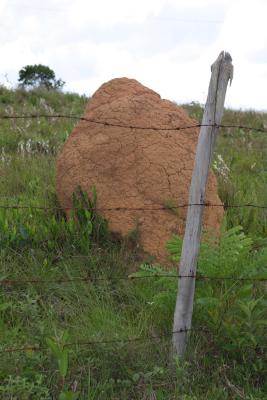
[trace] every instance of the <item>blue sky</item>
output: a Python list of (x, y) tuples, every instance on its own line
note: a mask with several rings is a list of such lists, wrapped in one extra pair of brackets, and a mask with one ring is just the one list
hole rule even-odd
[(157, 92), (163, 97), (180, 103), (194, 101), (205, 103), (210, 75), (210, 66), (222, 49), (232, 54), (234, 69), (234, 80), (227, 93), (226, 105), (235, 108), (267, 109), (267, 0), (261, 0), (161, 0), (45, 0), (0, 0), (0, 52), (1, 56), (0, 71), (0, 83), (13, 86), (17, 84), (18, 71), (25, 65), (39, 63), (47, 65), (55, 71), (57, 76), (66, 81), (66, 90), (73, 91), (90, 95), (103, 83), (113, 78), (125, 76), (136, 79)]

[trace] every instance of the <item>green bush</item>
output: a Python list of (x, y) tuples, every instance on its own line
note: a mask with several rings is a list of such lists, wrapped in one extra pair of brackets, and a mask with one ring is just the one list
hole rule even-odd
[(65, 82), (60, 79), (56, 79), (54, 71), (47, 66), (40, 64), (28, 65), (22, 68), (19, 72), (19, 78), (18, 80), (23, 87), (44, 87), (47, 89), (60, 89), (64, 86)]

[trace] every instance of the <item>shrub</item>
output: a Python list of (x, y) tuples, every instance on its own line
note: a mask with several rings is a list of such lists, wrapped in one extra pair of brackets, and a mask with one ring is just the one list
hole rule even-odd
[(64, 86), (65, 82), (60, 79), (56, 79), (54, 71), (47, 66), (40, 64), (28, 65), (22, 68), (19, 72), (19, 77), (18, 81), (20, 82), (23, 87), (44, 87), (47, 89), (60, 89)]

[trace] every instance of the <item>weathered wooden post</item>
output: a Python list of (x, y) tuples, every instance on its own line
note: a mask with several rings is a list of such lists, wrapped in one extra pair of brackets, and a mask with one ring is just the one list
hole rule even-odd
[(178, 290), (174, 317), (173, 332), (173, 352), (179, 356), (183, 356), (185, 350), (187, 337), (191, 328), (195, 283), (196, 268), (201, 236), (203, 214), (205, 201), (205, 193), (209, 170), (211, 163), (213, 150), (218, 130), (216, 125), (220, 125), (223, 114), (226, 91), (229, 79), (232, 82), (233, 74), (232, 58), (228, 52), (221, 52), (217, 59), (211, 67), (211, 76), (207, 100), (202, 121), (196, 153), (189, 196), (189, 204), (188, 211), (179, 270), (179, 276), (186, 276), (178, 279)]

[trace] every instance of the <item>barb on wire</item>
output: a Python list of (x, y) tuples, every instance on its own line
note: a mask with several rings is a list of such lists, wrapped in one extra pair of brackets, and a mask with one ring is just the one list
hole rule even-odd
[(104, 277), (106, 278), (96, 277), (80, 277), (50, 280), (40, 279), (4, 279), (0, 280), (0, 286), (18, 285), (33, 284), (49, 284), (47, 283), (61, 284), (79, 282), (102, 282), (126, 280), (133, 281), (133, 280), (152, 279), (163, 278), (174, 279), (194, 279), (200, 281), (222, 281), (227, 280), (236, 281), (267, 282), (267, 277), (245, 277), (223, 276), (192, 275), (166, 274), (154, 274), (152, 275), (140, 275), (132, 276), (134, 275), (111, 277), (112, 278)]
[(262, 128), (257, 128), (249, 126), (242, 125), (226, 124), (197, 124), (186, 126), (170, 128), (171, 127), (155, 127), (151, 126), (143, 127), (145, 126), (128, 125), (108, 122), (106, 121), (101, 121), (89, 118), (79, 116), (75, 115), (57, 114), (30, 114), (26, 115), (0, 115), (0, 119), (27, 119), (50, 118), (59, 118), (72, 119), (84, 121), (105, 126), (118, 127), (123, 128), (143, 130), (166, 131), (177, 131), (195, 128), (204, 127), (230, 128), (249, 130), (263, 133), (267, 133), (267, 130)]

